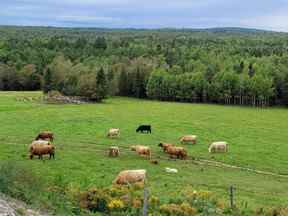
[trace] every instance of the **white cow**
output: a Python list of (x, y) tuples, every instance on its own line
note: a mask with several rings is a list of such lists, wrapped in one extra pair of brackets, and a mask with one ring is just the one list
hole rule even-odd
[(118, 128), (111, 128), (113, 129), (109, 129), (107, 136), (107, 137), (111, 137), (109, 138), (114, 137), (119, 137), (120, 135), (120, 129)]
[(228, 147), (227, 149), (228, 145), (227, 142), (222, 141), (220, 142), (214, 142), (210, 145), (208, 151), (209, 149), (209, 153), (224, 153), (228, 151)]

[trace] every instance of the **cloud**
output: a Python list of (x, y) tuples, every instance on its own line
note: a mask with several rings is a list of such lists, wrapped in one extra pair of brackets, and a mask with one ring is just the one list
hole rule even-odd
[(240, 21), (240, 24), (244, 25), (242, 26), (251, 27), (262, 28), (271, 30), (280, 31), (288, 31), (288, 24), (287, 19), (288, 21), (288, 15), (284, 14), (276, 14), (274, 15), (270, 15), (254, 17), (250, 19), (244, 19)]
[(0, 24), (31, 25), (44, 25), (77, 27), (81, 26), (98, 27), (131, 27), (146, 28), (169, 27), (187, 27), (191, 28), (208, 27), (227, 26), (260, 28), (284, 31), (288, 31), (288, 27), (285, 22), (287, 19), (288, 4), (287, 0), (232, 0), (148, 0), (143, 1), (135, 0), (36, 0), (0, 0)]
[(78, 22), (107, 22), (111, 22), (122, 21), (120, 20), (122, 19), (113, 17), (97, 16), (80, 16), (66, 15), (64, 16), (58, 16), (56, 19), (60, 21)]

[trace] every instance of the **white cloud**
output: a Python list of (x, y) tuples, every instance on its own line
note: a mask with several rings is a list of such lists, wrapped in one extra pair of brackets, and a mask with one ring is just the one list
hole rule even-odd
[(277, 31), (288, 31), (288, 15), (274, 14), (276, 15), (267, 15), (254, 17), (240, 20), (240, 24), (247, 27), (258, 28), (262, 28)]
[(104, 16), (90, 16), (72, 15), (65, 15), (63, 16), (57, 16), (57, 18), (56, 19), (60, 21), (78, 22), (108, 22), (121, 21), (121, 19), (119, 18)]
[(288, 31), (288, 15), (286, 15), (288, 8), (288, 0), (187, 0), (90, 0), (0, 0), (0, 24), (5, 24), (9, 23), (18, 24), (26, 24), (37, 23), (45, 25), (68, 26), (75, 26), (79, 27), (83, 26), (122, 27), (187, 27), (191, 28), (196, 27), (246, 27), (257, 28), (281, 31)]

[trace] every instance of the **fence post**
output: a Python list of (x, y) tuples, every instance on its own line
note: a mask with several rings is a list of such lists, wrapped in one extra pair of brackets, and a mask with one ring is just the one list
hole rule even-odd
[(233, 208), (234, 208), (234, 194), (235, 188), (232, 186), (231, 185), (229, 189), (231, 190), (229, 190), (230, 198), (230, 207)]
[(144, 196), (143, 211), (143, 216), (148, 216), (148, 200), (149, 192), (147, 187), (145, 183), (144, 190)]

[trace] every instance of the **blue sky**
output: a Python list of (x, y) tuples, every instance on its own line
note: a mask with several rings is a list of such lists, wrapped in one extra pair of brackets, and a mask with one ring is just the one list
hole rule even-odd
[(110, 27), (125, 28), (129, 27), (140, 28), (161, 28), (165, 27), (190, 28), (225, 27), (243, 27), (256, 28), (288, 32), (288, 0), (0, 0), (0, 24), (5, 25), (55, 26), (62, 27)]

